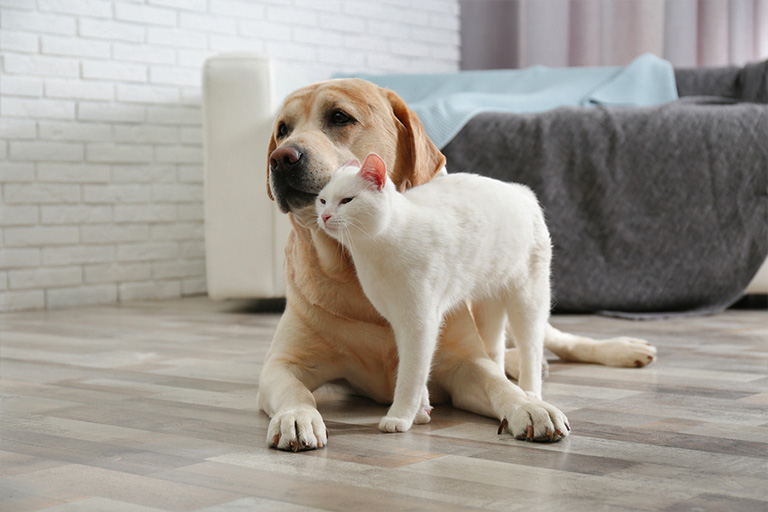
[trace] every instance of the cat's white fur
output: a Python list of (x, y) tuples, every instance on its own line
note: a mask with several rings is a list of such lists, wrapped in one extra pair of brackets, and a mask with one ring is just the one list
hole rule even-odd
[(472, 174), (450, 174), (400, 194), (387, 176), (384, 161), (372, 153), (361, 166), (357, 161), (350, 162), (337, 172), (318, 196), (316, 203), (318, 225), (351, 253), (363, 291), (374, 306), (393, 327), (400, 358), (393, 404), (378, 426), (385, 432), (407, 431), (413, 423), (428, 422), (430, 408), (426, 384), (443, 316), (463, 301), (471, 301), (476, 311), (482, 311), (484, 330), (481, 334), (488, 354), (504, 369), (505, 322), (508, 318), (519, 352), (520, 369), (519, 384), (529, 394), (540, 399), (544, 333), (549, 319), (551, 242), (542, 211), (533, 192), (523, 185), (506, 183)]

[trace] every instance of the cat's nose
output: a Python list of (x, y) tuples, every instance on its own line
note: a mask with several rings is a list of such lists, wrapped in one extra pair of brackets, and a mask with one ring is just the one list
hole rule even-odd
[(332, 218), (330, 214), (325, 214), (325, 213), (321, 215), (322, 219), (324, 223), (327, 223), (328, 219)]

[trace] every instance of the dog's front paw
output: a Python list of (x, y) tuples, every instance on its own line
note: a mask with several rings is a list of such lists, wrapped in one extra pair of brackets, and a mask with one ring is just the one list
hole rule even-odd
[(657, 349), (645, 340), (627, 337), (618, 337), (609, 339), (598, 341), (594, 349), (595, 358), (601, 363), (608, 366), (619, 367), (643, 367), (652, 363), (657, 358)]
[(272, 417), (268, 429), (267, 443), (272, 447), (284, 450), (297, 451), (321, 448), (328, 443), (328, 432), (320, 414), (315, 408), (307, 406), (278, 412)]
[(413, 422), (406, 419), (393, 416), (386, 416), (382, 418), (379, 424), (379, 429), (383, 432), (393, 433), (396, 432), (404, 432), (410, 429)]
[(560, 410), (544, 401), (533, 398), (529, 399), (521, 405), (514, 406), (505, 414), (499, 427), (499, 435), (505, 430), (517, 439), (534, 441), (553, 442), (568, 436), (570, 429), (567, 418)]

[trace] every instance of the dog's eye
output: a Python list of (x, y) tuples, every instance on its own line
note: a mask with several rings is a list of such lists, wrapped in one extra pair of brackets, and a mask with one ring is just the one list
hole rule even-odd
[(340, 204), (346, 204), (350, 202), (355, 198), (353, 197), (347, 197), (349, 198), (345, 198), (340, 201)]
[(340, 126), (346, 125), (352, 122), (354, 120), (350, 116), (343, 111), (337, 110), (332, 112), (331, 116), (331, 120), (332, 124)]
[(288, 132), (288, 128), (286, 124), (282, 122), (278, 125), (277, 134), (278, 138), (281, 138), (286, 136)]
[(324, 205), (326, 204), (326, 200), (324, 199), (320, 199), (319, 202)]

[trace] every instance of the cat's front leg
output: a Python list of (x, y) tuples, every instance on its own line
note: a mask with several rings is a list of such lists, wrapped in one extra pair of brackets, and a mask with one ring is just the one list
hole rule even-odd
[(427, 385), (432, 358), (436, 346), (440, 323), (438, 315), (437, 320), (420, 324), (412, 321), (390, 321), (394, 328), (398, 348), (399, 360), (398, 372), (393, 403), (387, 414), (379, 423), (380, 430), (384, 432), (405, 432), (413, 425), (415, 421), (425, 423), (430, 419), (427, 411), (429, 407)]
[[(504, 359), (504, 367), (506, 375), (514, 380), (519, 381), (520, 371), (520, 356), (517, 348), (510, 348), (505, 350)], [(542, 381), (548, 378), (550, 367), (548, 362), (546, 359), (542, 359), (542, 364), (541, 375)]]

